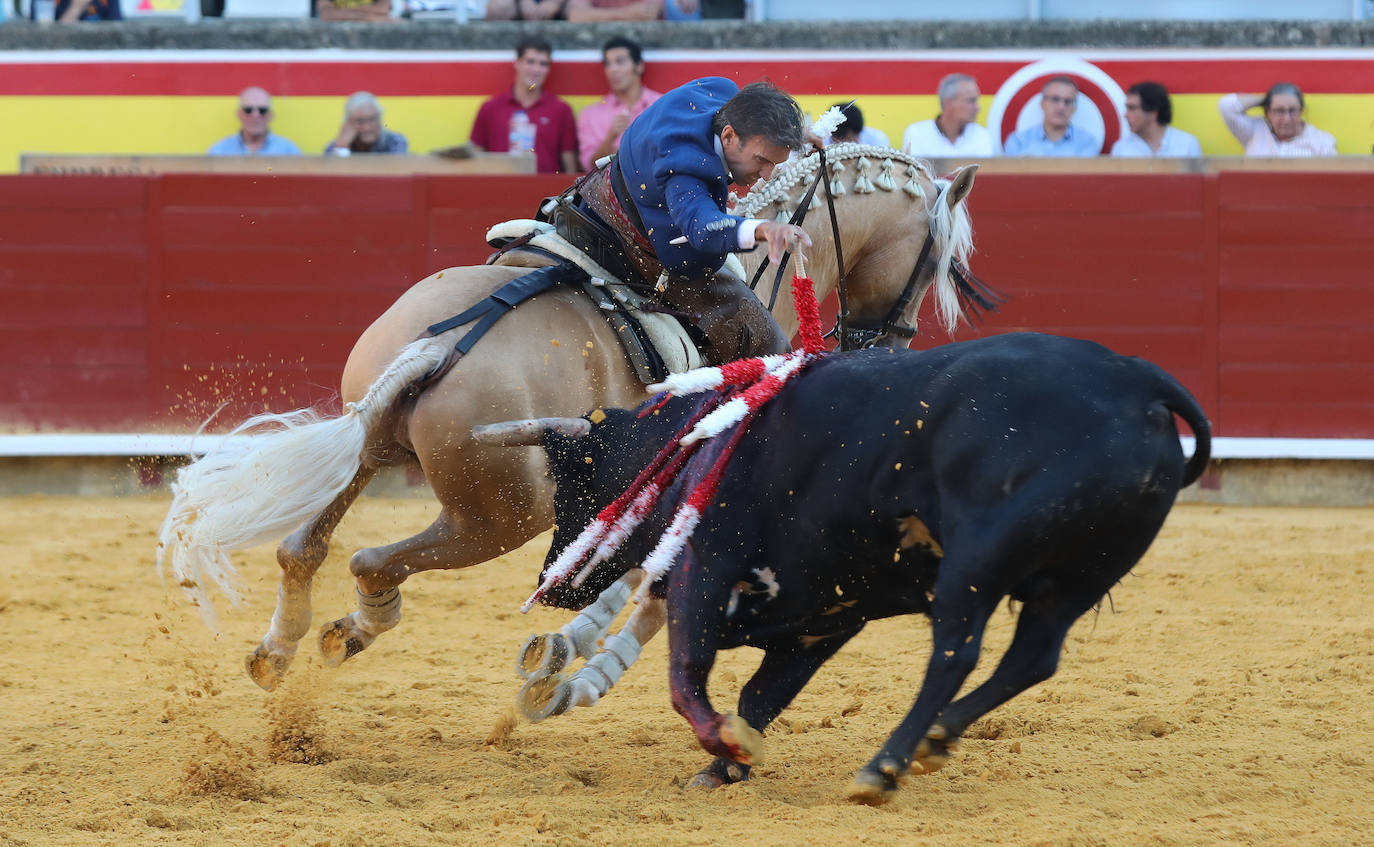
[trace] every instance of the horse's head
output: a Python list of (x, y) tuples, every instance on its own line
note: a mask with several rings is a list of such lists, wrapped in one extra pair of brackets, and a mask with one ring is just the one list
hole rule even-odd
[[(972, 316), (978, 308), (995, 308), (996, 297), (980, 287), (965, 269), (972, 246), (972, 228), (965, 200), (972, 188), (977, 165), (965, 166), (947, 178), (935, 178), (926, 163), (895, 150), (843, 143), (825, 149), (827, 176), (816, 191), (803, 224), (815, 243), (808, 253), (807, 273), (816, 281), (818, 296), (823, 298), (839, 285), (838, 255), (844, 258), (850, 328), (862, 328), (870, 342), (904, 347), (913, 331), (915, 317), (926, 292), (933, 288), (938, 321), (951, 333), (963, 315)], [(744, 216), (786, 218), (792, 214), (819, 173), (820, 153), (814, 153), (783, 167), (738, 203), (736, 213)], [(786, 331), (796, 331), (790, 298), (780, 296), (773, 311)], [(774, 276), (770, 271), (757, 289), (767, 303)], [(834, 201), (836, 225), (832, 227), (825, 201), (827, 186)], [(762, 259), (758, 252), (745, 258), (751, 274)], [(838, 251), (832, 230), (839, 231)]]

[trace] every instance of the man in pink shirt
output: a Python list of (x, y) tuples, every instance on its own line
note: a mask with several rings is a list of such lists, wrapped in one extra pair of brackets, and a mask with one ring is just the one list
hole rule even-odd
[(480, 106), (470, 134), (470, 143), (478, 149), (490, 152), (533, 152), (536, 159), (536, 171), (541, 173), (572, 172), (578, 171), (576, 125), (571, 107), (563, 100), (543, 90), (551, 68), (551, 45), (539, 36), (525, 36), (516, 46), (515, 80), (511, 90), (488, 99)]
[(624, 36), (615, 36), (603, 45), (603, 69), (611, 92), (596, 103), (586, 106), (578, 116), (579, 159), (583, 170), (590, 170), (596, 161), (617, 151), (621, 136), (630, 122), (662, 95), (645, 87), (642, 83), (644, 67), (640, 45)]

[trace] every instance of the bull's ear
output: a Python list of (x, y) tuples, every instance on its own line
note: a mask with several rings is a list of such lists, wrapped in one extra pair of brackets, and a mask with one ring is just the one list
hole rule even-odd
[(948, 207), (952, 210), (956, 205), (964, 200), (971, 191), (979, 164), (973, 163), (960, 168), (955, 173), (950, 184), (944, 193), (944, 199)]

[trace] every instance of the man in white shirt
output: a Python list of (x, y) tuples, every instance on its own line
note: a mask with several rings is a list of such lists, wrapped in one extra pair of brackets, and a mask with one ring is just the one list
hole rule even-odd
[(838, 103), (834, 106), (840, 109), (844, 119), (824, 142), (826, 146), (841, 143), (856, 143), (878, 147), (891, 147), (887, 135), (876, 128), (866, 126), (862, 112), (852, 100), (848, 104)]
[(1146, 80), (1131, 86), (1126, 93), (1125, 119), (1131, 131), (1112, 144), (1111, 157), (1200, 157), (1202, 153), (1199, 141), (1193, 136), (1171, 126), (1172, 112), (1171, 101), (1164, 85)]
[(968, 75), (955, 73), (944, 77), (939, 84), (940, 113), (936, 118), (914, 123), (904, 131), (902, 150), (911, 155), (923, 157), (986, 157), (998, 155), (997, 146), (990, 131), (974, 122), (979, 111), (979, 89), (974, 79)]

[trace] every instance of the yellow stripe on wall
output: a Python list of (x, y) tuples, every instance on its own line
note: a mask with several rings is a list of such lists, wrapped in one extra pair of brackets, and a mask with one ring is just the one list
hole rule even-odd
[[(220, 138), (238, 131), (235, 97), (130, 96), (126, 97), (49, 97), (15, 96), (0, 98), (0, 173), (16, 173), (21, 153), (90, 154), (199, 154)], [(407, 135), (412, 151), (422, 153), (464, 142), (483, 98), (476, 96), (432, 97), (383, 97), (386, 126)], [(1314, 94), (1307, 97), (1309, 121), (1336, 136), (1341, 154), (1369, 154), (1374, 146), (1374, 94)], [(277, 98), (274, 131), (296, 142), (305, 153), (319, 153), (335, 135), (342, 120), (342, 98), (326, 97)], [(1237, 155), (1243, 150), (1227, 130), (1215, 107), (1220, 94), (1175, 95), (1173, 125), (1197, 136), (1206, 155)], [(884, 95), (858, 98), (867, 124), (885, 132), (894, 145), (899, 145), (907, 124), (933, 117), (939, 109), (935, 95), (907, 96)], [(849, 101), (849, 96), (829, 94), (799, 97), (803, 108), (815, 116), (835, 103)], [(593, 96), (568, 98), (575, 111), (597, 99)], [(992, 95), (982, 96), (980, 120), (985, 122)]]

